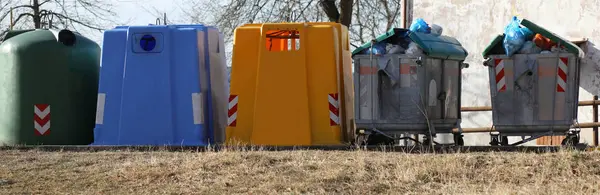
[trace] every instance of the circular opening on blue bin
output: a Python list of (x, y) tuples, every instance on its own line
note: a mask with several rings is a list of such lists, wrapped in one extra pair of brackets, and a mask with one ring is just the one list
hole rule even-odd
[(147, 34), (142, 37), (140, 41), (140, 46), (143, 50), (147, 51), (151, 51), (155, 48), (156, 44), (156, 40), (154, 36), (150, 35)]

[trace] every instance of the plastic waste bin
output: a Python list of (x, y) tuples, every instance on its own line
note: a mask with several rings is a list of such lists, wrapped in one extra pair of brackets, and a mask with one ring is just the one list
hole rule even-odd
[[(489, 67), (490, 89), (494, 130), (498, 131), (500, 136), (532, 136), (536, 138), (542, 135), (564, 135), (568, 133), (572, 125), (576, 122), (578, 105), (580, 60), (585, 55), (581, 49), (568, 41), (525, 19), (520, 24), (535, 33), (544, 36), (557, 44), (558, 48), (564, 47), (564, 51), (557, 50), (553, 52), (547, 51), (525, 54), (514, 54), (508, 58), (502, 46), (503, 35), (497, 36), (485, 50), (483, 54), (485, 60), (483, 64)], [(571, 139), (578, 139), (573, 137), (567, 137)]]
[[(450, 133), (460, 125), (461, 87), (461, 69), (468, 66), (463, 62), (468, 54), (458, 41), (452, 37), (436, 35), (410, 31), (406, 29), (395, 28), (378, 37), (371, 43), (367, 43), (353, 51), (354, 66), (355, 116), (355, 126), (360, 131), (374, 132), (387, 135), (391, 137), (402, 134), (424, 134), (428, 137), (435, 136), (436, 133)], [(412, 44), (417, 44), (423, 53), (411, 53), (407, 54), (403, 52), (396, 54), (387, 53), (382, 55), (373, 55), (369, 53), (372, 44), (382, 44), (398, 46), (405, 49)], [(462, 136), (457, 136), (457, 141), (462, 140)]]
[(94, 118), (98, 84), (98, 75), (100, 59), (100, 48), (98, 44), (76, 32), (61, 30), (32, 29), (26, 30), (9, 31), (3, 39), (0, 49), (0, 109), (0, 145), (26, 144), (31, 145), (89, 145), (93, 140)]
[(228, 86), (222, 36), (216, 28), (200, 25), (155, 25), (150, 26), (121, 26), (104, 32), (104, 48), (102, 52), (102, 58), (98, 97), (94, 145), (166, 145), (201, 146), (222, 142), (224, 138), (224, 131), (226, 120)]
[(231, 73), (231, 92), (229, 100), (229, 113), (228, 126), (226, 131), (228, 144), (250, 144), (280, 146), (319, 145), (339, 145), (353, 139), (352, 122), (352, 93), (351, 54), (349, 50), (348, 31), (346, 27), (337, 23), (266, 23), (264, 24), (248, 24), (238, 27), (235, 32)]

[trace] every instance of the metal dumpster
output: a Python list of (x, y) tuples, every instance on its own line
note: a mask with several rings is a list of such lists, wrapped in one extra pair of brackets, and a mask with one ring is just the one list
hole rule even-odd
[[(584, 55), (583, 51), (577, 46), (533, 23), (525, 19), (520, 23), (532, 31), (550, 39), (559, 47), (563, 46), (567, 52), (552, 52), (528, 54), (516, 54), (509, 57), (505, 55), (502, 45), (503, 35), (498, 35), (485, 50), (483, 54), (485, 59), (484, 65), (489, 67), (490, 89), (494, 129), (503, 137), (508, 136), (533, 136), (521, 143), (546, 135), (560, 135), (571, 134), (566, 141), (578, 142), (578, 132), (573, 133), (569, 131), (572, 125), (576, 122), (578, 103), (580, 66), (579, 61)], [(492, 145), (498, 144), (496, 138), (492, 136)]]
[[(355, 92), (355, 124), (358, 131), (363, 132), (383, 134), (391, 138), (403, 134), (424, 134), (428, 137), (435, 137), (435, 133), (452, 133), (452, 130), (460, 125), (460, 119), (461, 69), (467, 66), (463, 62), (468, 54), (458, 41), (451, 37), (412, 32), (399, 28), (391, 30), (374, 40), (374, 44), (384, 43), (406, 45), (401, 43), (414, 42), (423, 50), (423, 54), (390, 54), (378, 55), (366, 54), (372, 43), (368, 43), (353, 51)], [(456, 142), (462, 142), (462, 136), (458, 136)]]

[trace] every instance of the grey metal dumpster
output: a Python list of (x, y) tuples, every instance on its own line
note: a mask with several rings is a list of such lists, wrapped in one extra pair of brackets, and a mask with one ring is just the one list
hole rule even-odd
[[(407, 44), (401, 43), (414, 42), (423, 50), (423, 54), (394, 54), (374, 55), (365, 53), (371, 46), (370, 42), (353, 51), (355, 92), (355, 124), (359, 132), (375, 133), (384, 134), (391, 138), (397, 135), (406, 134), (425, 134), (427, 139), (437, 133), (452, 133), (454, 128), (460, 126), (461, 69), (465, 66), (463, 62), (468, 53), (455, 38), (410, 32), (405, 29), (393, 29), (374, 40), (376, 44), (400, 44), (406, 48)], [(454, 139), (462, 146), (462, 134)]]
[[(579, 47), (560, 37), (527, 20), (522, 20), (521, 24), (532, 31), (550, 39), (560, 47), (564, 46), (567, 52), (547, 52), (543, 54), (516, 54), (510, 57), (505, 55), (502, 46), (503, 34), (496, 37), (483, 53), (485, 60), (484, 65), (489, 67), (490, 89), (494, 129), (498, 132), (498, 136), (530, 136), (532, 137), (517, 143), (523, 143), (547, 135), (568, 135), (563, 143), (570, 142), (575, 145), (579, 140), (578, 131), (570, 131), (572, 125), (576, 122), (578, 103), (580, 67), (579, 61), (585, 55)], [(498, 138), (493, 136), (491, 144), (498, 145)], [(508, 145), (505, 141), (502, 145)]]

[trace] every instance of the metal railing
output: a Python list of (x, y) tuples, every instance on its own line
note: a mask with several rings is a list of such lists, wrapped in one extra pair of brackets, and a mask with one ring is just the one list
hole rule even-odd
[[(580, 101), (579, 100), (578, 107), (589, 106), (593, 106), (593, 122), (581, 123), (574, 125), (575, 128), (593, 128), (593, 142), (595, 146), (598, 146), (598, 140), (599, 136), (598, 131), (598, 127), (600, 127), (600, 122), (598, 122), (598, 105), (600, 105), (600, 100), (598, 100), (598, 96), (594, 96), (594, 100)], [(492, 132), (494, 131), (492, 127), (477, 127), (475, 128), (462, 128), (462, 133), (481, 133)], [(492, 111), (492, 106), (479, 106), (477, 107), (462, 107), (460, 112), (473, 112)], [(458, 132), (458, 129), (454, 129), (453, 131)]]

